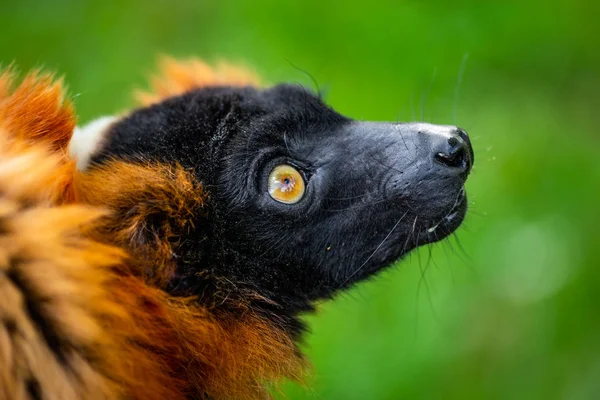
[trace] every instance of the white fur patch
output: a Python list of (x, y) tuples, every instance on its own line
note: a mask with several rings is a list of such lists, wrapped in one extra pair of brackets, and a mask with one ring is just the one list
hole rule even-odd
[(92, 157), (100, 149), (104, 137), (110, 125), (118, 119), (113, 116), (105, 116), (90, 122), (82, 127), (76, 127), (69, 144), (69, 153), (71, 157), (77, 161), (77, 168), (80, 170), (84, 170), (88, 165)]
[(420, 122), (414, 124), (416, 130), (425, 132), (429, 134), (436, 135), (444, 137), (448, 139), (456, 135), (457, 126), (447, 125), (440, 125)]

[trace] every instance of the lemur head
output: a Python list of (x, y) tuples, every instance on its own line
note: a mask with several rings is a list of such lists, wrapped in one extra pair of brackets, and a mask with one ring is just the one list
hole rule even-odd
[(218, 87), (197, 89), (136, 111), (105, 126), (84, 170), (91, 171), (111, 162), (126, 162), (143, 165), (149, 162), (181, 166), (191, 174), (206, 195), (201, 209), (190, 215), (191, 227), (172, 249), (173, 271), (165, 290), (177, 295), (200, 294), (207, 289), (208, 277), (231, 283), (232, 288), (244, 288), (291, 315), (307, 309), (314, 300), (329, 297), (337, 291), (369, 277), (394, 263), (416, 247), (443, 239), (461, 225), (467, 206), (464, 185), (475, 157), (467, 134), (461, 128), (423, 123), (386, 123), (357, 121), (340, 115), (307, 90), (295, 85), (279, 85), (265, 90), (249, 87)]

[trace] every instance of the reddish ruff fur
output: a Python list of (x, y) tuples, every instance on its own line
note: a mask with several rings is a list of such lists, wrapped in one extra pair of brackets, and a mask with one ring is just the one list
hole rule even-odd
[[(242, 312), (234, 315), (202, 308), (194, 298), (174, 298), (161, 289), (173, 268), (169, 259), (172, 239), (189, 228), (191, 217), (201, 210), (204, 194), (199, 184), (183, 168), (158, 164), (140, 165), (116, 162), (90, 173), (78, 173), (65, 152), (75, 124), (72, 104), (65, 98), (60, 82), (53, 82), (52, 76), (36, 73), (30, 74), (14, 90), (13, 75), (9, 72), (0, 75), (0, 298), (4, 299), (0, 304), (0, 399), (48, 398), (65, 399), (95, 398), (183, 399), (188, 397), (219, 399), (257, 399), (269, 397), (263, 385), (286, 378), (299, 379), (306, 365), (289, 336), (275, 324), (259, 316), (243, 301), (236, 305)], [(146, 104), (197, 87), (214, 83), (251, 84), (239, 69), (204, 70), (205, 64), (189, 61), (179, 66), (170, 59), (165, 65), (167, 76), (155, 82), (177, 82), (174, 86), (155, 83), (157, 94), (145, 99)], [(169, 217), (153, 240), (132, 247), (133, 238), (146, 228), (145, 221), (154, 212), (166, 213)], [(134, 204), (140, 206), (124, 220), (119, 212)], [(154, 201), (152, 207), (145, 202), (150, 192)]]

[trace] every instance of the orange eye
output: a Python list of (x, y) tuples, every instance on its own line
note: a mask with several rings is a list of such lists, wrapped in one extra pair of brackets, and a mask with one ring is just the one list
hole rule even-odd
[(300, 172), (290, 165), (283, 164), (274, 167), (269, 176), (268, 187), (268, 191), (271, 197), (277, 201), (286, 204), (293, 204), (298, 202), (303, 197), (305, 190), (305, 184)]

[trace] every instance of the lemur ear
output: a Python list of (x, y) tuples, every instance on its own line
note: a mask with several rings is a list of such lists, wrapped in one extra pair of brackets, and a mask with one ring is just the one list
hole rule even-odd
[(77, 176), (75, 182), (76, 192), (79, 200), (92, 205), (97, 205), (109, 209), (110, 213), (99, 221), (95, 228), (100, 238), (108, 238), (112, 244), (128, 248), (136, 258), (147, 262), (140, 264), (150, 266), (140, 274), (148, 281), (162, 288), (171, 279), (176, 266), (177, 253), (183, 239), (202, 222), (202, 217), (205, 213), (204, 206), (206, 195), (200, 184), (196, 181), (192, 174), (179, 165), (167, 165), (154, 162), (144, 164), (119, 161), (109, 161)]
[(179, 95), (194, 89), (213, 86), (260, 86), (260, 79), (256, 74), (247, 68), (220, 61), (214, 68), (196, 58), (177, 60), (163, 55), (159, 60), (159, 72), (151, 78), (151, 91), (138, 91), (134, 94), (139, 103), (145, 106), (153, 104), (170, 97)]

